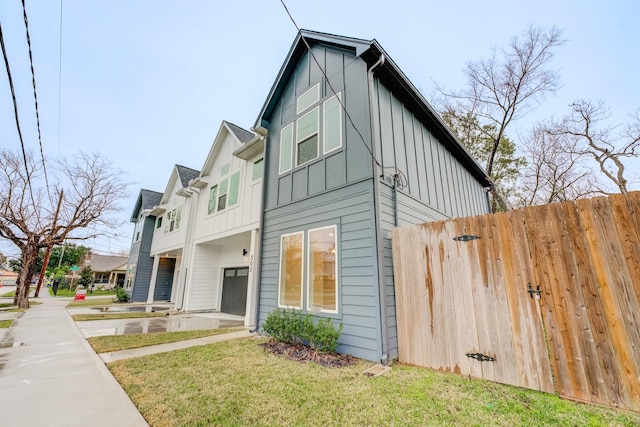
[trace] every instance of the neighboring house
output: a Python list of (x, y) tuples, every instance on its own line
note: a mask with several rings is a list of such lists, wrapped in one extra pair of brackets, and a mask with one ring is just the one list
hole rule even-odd
[(90, 251), (85, 258), (83, 266), (90, 266), (93, 274), (93, 280), (94, 288), (104, 287), (106, 289), (110, 289), (124, 286), (126, 272), (129, 258), (126, 256), (104, 255), (94, 254)]
[(183, 264), (183, 254), (188, 243), (187, 238), (193, 223), (190, 219), (192, 199), (194, 192), (189, 189), (189, 182), (200, 175), (199, 171), (179, 165), (175, 165), (159, 204), (151, 209), (149, 214), (156, 217), (150, 251), (153, 262), (147, 297), (147, 302), (160, 301), (176, 301), (177, 288), (174, 283), (184, 284), (184, 277), (180, 277)]
[[(260, 113), (254, 129), (261, 134), (268, 132), (264, 160), (264, 187), (258, 323), (262, 323), (270, 312), (277, 308), (291, 308), (344, 323), (339, 350), (366, 359), (387, 362), (397, 356), (396, 320), (391, 243), (391, 231), (393, 226), (488, 213), (490, 210), (485, 187), (490, 185), (489, 179), (408, 79), (377, 42), (306, 31), (298, 34)], [(309, 43), (324, 72), (320, 69), (309, 53), (302, 37)]]
[(223, 121), (199, 176), (191, 181), (182, 192), (191, 194), (192, 206), (191, 215), (183, 219), (194, 226), (188, 227), (182, 262), (184, 272), (175, 297), (176, 308), (188, 311), (210, 310), (245, 316), (245, 325), (253, 326), (257, 301), (256, 290), (255, 258), (258, 250), (262, 187), (264, 137), (254, 134), (228, 122)]
[(137, 199), (130, 221), (135, 223), (131, 248), (126, 271), (125, 288), (130, 295), (132, 301), (147, 301), (149, 292), (153, 263), (153, 259), (150, 255), (150, 251), (154, 229), (156, 225), (156, 217), (150, 214), (150, 210), (154, 207), (160, 204), (163, 194), (158, 192), (142, 189)]
[(10, 271), (4, 270), (0, 270), (0, 286), (11, 285), (16, 285), (16, 282), (18, 278), (18, 273), (17, 273)]

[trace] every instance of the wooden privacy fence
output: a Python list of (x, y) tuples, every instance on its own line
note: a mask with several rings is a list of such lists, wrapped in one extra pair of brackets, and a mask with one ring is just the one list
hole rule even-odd
[(403, 362), (558, 394), (562, 397), (640, 411), (640, 192), (618, 195), (536, 207), (515, 211), (397, 228), (393, 232), (393, 252), (396, 295), (399, 360)]

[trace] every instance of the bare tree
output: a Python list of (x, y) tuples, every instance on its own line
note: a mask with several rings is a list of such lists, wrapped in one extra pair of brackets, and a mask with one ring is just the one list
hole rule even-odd
[(498, 49), (494, 48), (490, 57), (474, 62), (468, 62), (464, 71), (467, 81), (465, 89), (456, 93), (447, 93), (440, 89), (450, 107), (464, 115), (478, 118), (478, 131), (483, 133), (493, 141), (486, 165), (486, 171), (489, 176), (493, 177), (496, 156), (500, 145), (504, 139), (506, 130), (513, 121), (521, 117), (546, 95), (555, 92), (559, 86), (559, 73), (550, 67), (554, 49), (564, 43), (559, 29), (552, 28), (548, 32), (536, 27), (530, 27), (519, 37), (514, 37), (506, 47)]
[(526, 206), (546, 204), (577, 199), (602, 193), (601, 186), (592, 169), (586, 164), (588, 160), (586, 154), (578, 152), (575, 148), (576, 141), (571, 138), (549, 132), (548, 124), (539, 124), (532, 131), (523, 145), (523, 153), (529, 162), (522, 168), (518, 192), (514, 206)]
[[(0, 237), (9, 240), (19, 248), (21, 253), (21, 266), (15, 300), (19, 307), (27, 309), (30, 283), (36, 272), (36, 265), (39, 249), (61, 244), (65, 239), (69, 240), (76, 239), (80, 240), (96, 237), (95, 228), (105, 230), (99, 234), (113, 232), (122, 222), (110, 216), (120, 210), (116, 202), (124, 196), (128, 184), (122, 181), (121, 173), (113, 167), (109, 161), (97, 154), (79, 154), (72, 163), (64, 160), (56, 164), (55, 173), (51, 173), (54, 165), (48, 165), (49, 177), (58, 177), (56, 182), (57, 196), (52, 196), (42, 181), (44, 169), (41, 162), (36, 161), (31, 153), (27, 153), (26, 165), (22, 156), (3, 149), (0, 153)], [(91, 225), (94, 230), (90, 235), (86, 230)]]
[(611, 127), (607, 126), (599, 127), (600, 122), (609, 117), (609, 112), (603, 102), (596, 103), (586, 100), (579, 100), (571, 104), (571, 113), (549, 130), (552, 134), (564, 136), (573, 140), (572, 146), (575, 154), (587, 156), (594, 160), (602, 174), (614, 183), (622, 194), (628, 193), (629, 182), (625, 174), (625, 168), (624, 159), (636, 158), (640, 156), (640, 110), (631, 116), (631, 121), (623, 125)]

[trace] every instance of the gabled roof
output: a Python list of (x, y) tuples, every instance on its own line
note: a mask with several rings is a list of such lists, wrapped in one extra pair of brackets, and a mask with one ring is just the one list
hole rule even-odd
[(162, 198), (162, 193), (150, 190), (145, 189), (141, 189), (140, 193), (137, 199), (130, 221), (135, 222), (141, 210), (151, 209), (159, 204)]
[(200, 171), (195, 170), (181, 165), (176, 164), (175, 167), (181, 182), (183, 188), (188, 187), (188, 182), (200, 175)]
[(119, 268), (128, 263), (128, 256), (120, 256), (104, 255), (92, 254), (90, 261), (85, 261), (85, 264), (88, 264), (94, 272), (110, 272), (116, 270), (121, 270), (124, 268)]
[(204, 163), (201, 171), (199, 175), (200, 178), (204, 178), (208, 172), (216, 158), (227, 133), (235, 139), (241, 144), (246, 144), (251, 142), (256, 138), (256, 134), (255, 134), (227, 121), (223, 120), (215, 137), (211, 148)]
[(255, 134), (227, 121), (223, 121), (224, 124), (226, 124), (231, 133), (241, 142), (244, 143), (251, 141), (255, 136)]
[(474, 176), (482, 185), (489, 185), (491, 181), (481, 167), (447, 126), (418, 90), (409, 80), (376, 40), (368, 40), (341, 36), (306, 30), (301, 30), (297, 35), (272, 87), (256, 121), (253, 129), (269, 128), (271, 117), (289, 82), (295, 71), (299, 61), (307, 52), (305, 41), (312, 46), (320, 44), (350, 51), (357, 57), (361, 58), (370, 68), (384, 56), (384, 62), (374, 70), (375, 76), (401, 100), (430, 130)]

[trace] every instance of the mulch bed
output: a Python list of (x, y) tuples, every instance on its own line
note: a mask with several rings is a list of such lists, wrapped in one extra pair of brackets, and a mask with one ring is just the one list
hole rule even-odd
[(358, 361), (358, 359), (348, 354), (327, 353), (323, 353), (302, 344), (288, 344), (273, 340), (266, 342), (259, 345), (263, 347), (269, 352), (273, 354), (286, 357), (299, 362), (305, 362), (312, 361), (326, 367), (341, 367), (355, 365)]

